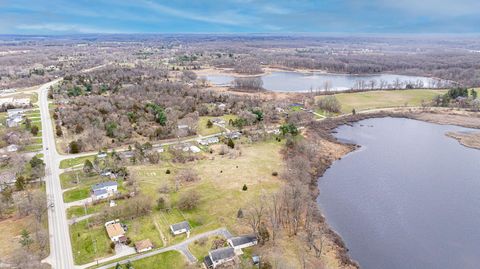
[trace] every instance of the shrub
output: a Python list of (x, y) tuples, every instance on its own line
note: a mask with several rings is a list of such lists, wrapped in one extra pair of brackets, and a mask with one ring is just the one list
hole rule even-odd
[(244, 216), (243, 210), (240, 208), (237, 213), (237, 218), (243, 218)]
[(166, 174), (170, 174), (171, 172), (168, 168), (166, 171)]
[(38, 126), (34, 125), (33, 125), (30, 130), (30, 131), (32, 134), (32, 135), (36, 136), (38, 134), (39, 130)]
[(110, 246), (111, 249), (115, 249), (115, 244), (116, 243), (112, 242), (111, 241)]
[(330, 112), (335, 113), (339, 113), (341, 110), (341, 104), (335, 96), (331, 95), (332, 96), (327, 96), (318, 100), (317, 102), (317, 106), (321, 109)]
[(229, 137), (227, 144), (227, 146), (233, 149), (235, 146), (235, 145), (232, 139), (230, 138)]
[(192, 191), (188, 193), (184, 193), (180, 198), (178, 204), (178, 208), (182, 210), (191, 210), (197, 207), (200, 199), (200, 196), (194, 191)]
[(274, 171), (273, 173), (272, 171), (272, 176), (276, 176), (274, 177), (278, 176), (278, 172)]
[(243, 191), (247, 191), (248, 189), (248, 188), (245, 183), (242, 188)]

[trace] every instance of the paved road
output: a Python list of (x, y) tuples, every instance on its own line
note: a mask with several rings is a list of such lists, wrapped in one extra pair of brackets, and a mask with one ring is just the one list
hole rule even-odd
[[(106, 269), (114, 267), (118, 263), (125, 264), (129, 261), (134, 261), (152, 256), (169, 251), (178, 251), (183, 254), (187, 258), (190, 263), (194, 263), (198, 260), (192, 255), (188, 249), (188, 245), (194, 242), (199, 239), (217, 235), (223, 236), (228, 239), (232, 236), (229, 231), (225, 228), (220, 228), (215, 230), (214, 230), (197, 235), (193, 236), (178, 244), (166, 247), (142, 254), (117, 262), (98, 267), (98, 269)], [(96, 264), (97, 263), (92, 263), (77, 267), (78, 268), (87, 268)], [(101, 259), (98, 263), (103, 263)]]
[(45, 178), (46, 184), (46, 191), (49, 202), (53, 203), (53, 207), (48, 210), (48, 218), (50, 241), (50, 255), (44, 260), (51, 264), (52, 268), (65, 269), (74, 268), (73, 258), (68, 226), (59, 178), (59, 164), (60, 160), (59, 155), (56, 149), (53, 125), (49, 112), (48, 103), (48, 88), (60, 80), (55, 80), (41, 86), (38, 90), (42, 127), (42, 133), (44, 160), (46, 167), (46, 174)]

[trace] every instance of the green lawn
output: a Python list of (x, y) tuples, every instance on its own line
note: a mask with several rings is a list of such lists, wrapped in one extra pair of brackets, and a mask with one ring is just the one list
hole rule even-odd
[(161, 236), (155, 225), (154, 220), (155, 215), (150, 215), (142, 217), (132, 220), (126, 220), (122, 222), (127, 225), (128, 229), (127, 236), (131, 239), (133, 243), (143, 240), (148, 239), (154, 244), (155, 248), (163, 247), (163, 243), (161, 239)]
[[(67, 209), (67, 218), (70, 219), (74, 217), (80, 217), (84, 215), (85, 215), (85, 207), (83, 206), (74, 206)], [(96, 210), (97, 209), (93, 206), (87, 206), (87, 214), (91, 214), (95, 212)]]
[(179, 252), (173, 251), (169, 251), (154, 256), (142, 259), (132, 262), (132, 267), (139, 269), (182, 269), (187, 267), (186, 261), (183, 256)]
[(42, 149), (42, 144), (29, 144), (24, 147), (24, 151), (27, 152), (34, 152), (41, 151)]
[(67, 203), (76, 201), (88, 198), (89, 196), (90, 198), (90, 193), (91, 187), (89, 186), (83, 186), (64, 192), (63, 194), (64, 202)]
[[(98, 175), (94, 174), (90, 176), (86, 176), (82, 170), (81, 169), (79, 170), (71, 171), (60, 174), (60, 178), (62, 189), (70, 188), (84, 185), (84, 186), (88, 185), (88, 186), (92, 185), (101, 181), (101, 177)], [(77, 183), (77, 179), (79, 183), (78, 185)]]
[(92, 227), (87, 227), (87, 220), (76, 223), (70, 226), (70, 233), (72, 246), (73, 250), (74, 262), (77, 264), (83, 264), (94, 261), (97, 258), (107, 257), (113, 255), (113, 252), (110, 247), (110, 240), (107, 235), (105, 228), (103, 225)]
[(371, 109), (391, 107), (402, 106), (420, 106), (423, 100), (427, 102), (431, 100), (436, 96), (440, 94), (444, 94), (447, 90), (436, 90), (421, 89), (417, 90), (394, 90), (372, 91), (353, 93), (340, 93), (335, 95), (342, 105), (342, 113), (351, 113), (353, 108), (358, 111)]
[(96, 155), (92, 155), (90, 156), (79, 157), (75, 158), (62, 160), (60, 163), (60, 168), (63, 169), (64, 169), (79, 165), (83, 165), (86, 160), (88, 159), (92, 162), (95, 156)]
[(213, 236), (215, 237), (210, 237), (205, 240), (197, 240), (193, 243), (191, 243), (188, 247), (190, 251), (198, 260), (198, 261), (203, 262), (205, 256), (207, 256), (209, 251), (213, 248), (213, 242), (218, 239), (226, 239), (220, 236)]
[(229, 125), (229, 121), (230, 119), (235, 120), (233, 119), (239, 118), (235, 115), (225, 115), (223, 116), (218, 117), (204, 116), (200, 117), (199, 120), (197, 130), (198, 134), (202, 135), (204, 136), (222, 132), (223, 131), (225, 131), (223, 129), (216, 125), (214, 125), (210, 128), (207, 127), (207, 123), (209, 119), (217, 118), (221, 118), (226, 121), (226, 125), (227, 129), (233, 127)]

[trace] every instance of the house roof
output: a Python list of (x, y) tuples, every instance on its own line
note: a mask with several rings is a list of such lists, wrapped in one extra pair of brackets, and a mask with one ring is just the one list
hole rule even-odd
[(125, 233), (124, 229), (123, 228), (120, 224), (121, 223), (114, 223), (106, 226), (107, 233), (110, 238), (119, 236), (123, 236)]
[(95, 196), (100, 196), (108, 193), (107, 190), (103, 189), (95, 189), (94, 188), (93, 193)]
[(192, 229), (191, 228), (188, 222), (186, 221), (184, 221), (179, 223), (173, 224), (170, 226), (173, 231), (176, 231), (184, 229), (188, 230)]
[(210, 251), (209, 254), (211, 258), (214, 262), (234, 257), (235, 255), (234, 249), (231, 247), (223, 247), (225, 248), (221, 248), (213, 250)]
[(252, 235), (242, 235), (244, 236), (233, 237), (229, 239), (233, 247), (250, 243), (257, 241), (257, 240), (256, 236)]
[(213, 263), (210, 257), (211, 256), (206, 256), (204, 259), (204, 264), (205, 264), (207, 268), (211, 268), (213, 267)]
[(135, 247), (137, 251), (139, 251), (150, 248), (153, 248), (153, 244), (152, 243), (149, 239), (144, 239), (146, 240), (142, 240), (135, 243)]
[(117, 186), (117, 182), (115, 181), (106, 181), (108, 182), (103, 182), (96, 184), (92, 186), (92, 190), (95, 192), (97, 190), (98, 190), (109, 187), (116, 186)]

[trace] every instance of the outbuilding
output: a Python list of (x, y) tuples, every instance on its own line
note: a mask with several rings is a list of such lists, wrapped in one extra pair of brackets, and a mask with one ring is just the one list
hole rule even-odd
[(170, 229), (171, 231), (174, 235), (178, 235), (184, 233), (186, 233), (188, 238), (191, 228), (188, 222), (186, 221), (184, 221), (182, 222), (170, 225)]

